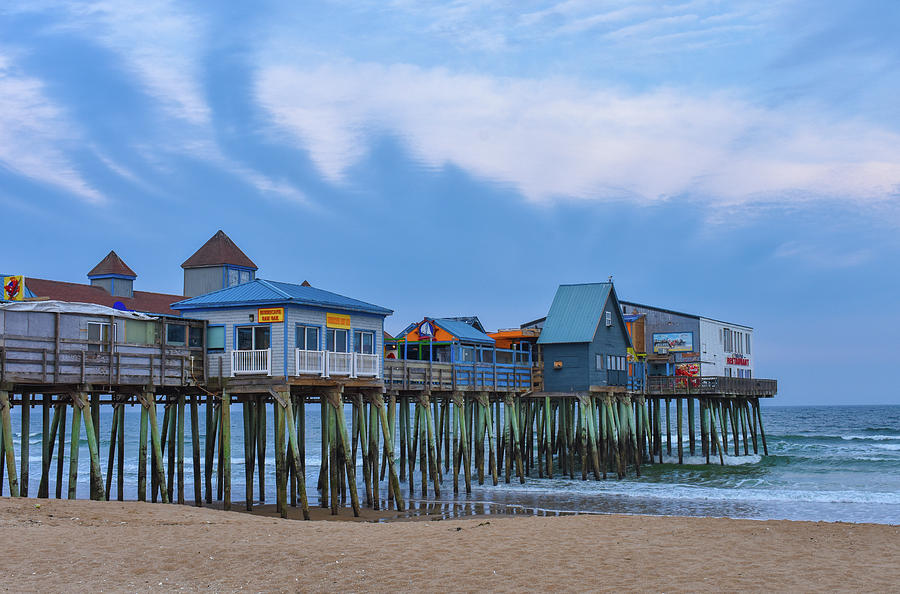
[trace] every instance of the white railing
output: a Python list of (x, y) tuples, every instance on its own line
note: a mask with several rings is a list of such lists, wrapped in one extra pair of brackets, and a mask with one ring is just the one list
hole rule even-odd
[(358, 376), (377, 377), (379, 373), (378, 355), (372, 354), (354, 353), (354, 375)]
[(239, 375), (260, 374), (271, 375), (271, 349), (263, 350), (236, 350), (232, 351), (231, 370), (231, 376)]
[(353, 353), (339, 352), (333, 352), (329, 351), (327, 354), (327, 360), (326, 375), (339, 375), (354, 376), (353, 369)]
[(295, 349), (295, 375), (308, 374), (314, 374), (322, 376), (326, 376), (325, 361), (325, 351), (311, 350)]

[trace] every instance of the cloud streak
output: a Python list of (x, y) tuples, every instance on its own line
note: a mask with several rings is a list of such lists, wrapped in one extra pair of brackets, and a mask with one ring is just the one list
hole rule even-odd
[(397, 136), (417, 160), (429, 167), (456, 166), (481, 179), (512, 186), (534, 203), (560, 199), (631, 200), (647, 203), (687, 196), (725, 206), (789, 196), (792, 201), (822, 198), (864, 202), (885, 200), (896, 194), (900, 179), (900, 136), (864, 122), (832, 118), (808, 106), (781, 109), (760, 107), (734, 93), (702, 95), (668, 87), (641, 93), (593, 87), (561, 79), (498, 78), (410, 66), (345, 62), (305, 68), (288, 65), (261, 67), (255, 82), (255, 98), (275, 127), (290, 134), (305, 149), (324, 176), (334, 182), (344, 182), (349, 168), (364, 158), (373, 138), (381, 134)]
[(43, 82), (17, 71), (8, 55), (0, 53), (0, 163), (14, 173), (62, 189), (89, 203), (97, 204), (105, 201), (104, 196), (84, 179), (82, 175), (67, 156), (65, 149), (75, 147), (80, 140), (81, 134), (62, 108), (45, 95)]

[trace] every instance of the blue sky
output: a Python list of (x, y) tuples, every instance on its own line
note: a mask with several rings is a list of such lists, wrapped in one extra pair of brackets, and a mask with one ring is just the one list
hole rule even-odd
[(900, 75), (900, 4), (895, 2), (537, 1), (378, 2), (370, 1), (218, 3), (170, 2), (54, 2), (39, 0), (0, 6), (0, 205), (7, 237), (0, 261), (2, 270), (82, 282), (88, 269), (114, 248), (136, 272), (142, 289), (181, 292), (180, 262), (221, 227), (260, 265), (262, 278), (301, 281), (394, 308), (386, 328), (395, 331), (424, 315), (478, 314), (489, 327), (511, 327), (545, 314), (558, 283), (604, 280), (613, 274), (620, 297), (754, 325), (757, 375), (781, 379), (780, 404), (900, 402), (893, 375), (900, 333), (898, 261), (900, 254)]

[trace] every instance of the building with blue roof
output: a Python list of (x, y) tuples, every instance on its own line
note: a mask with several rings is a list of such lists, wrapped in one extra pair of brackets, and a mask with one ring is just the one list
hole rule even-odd
[(207, 324), (206, 342), (210, 374), (225, 377), (261, 375), (290, 377), (299, 376), (381, 378), (383, 370), (384, 319), (392, 310), (304, 284), (294, 284), (255, 278), (246, 282), (173, 303), (172, 308), (182, 312), (183, 317), (206, 320)]
[(627, 382), (627, 353), (631, 343), (613, 283), (603, 283), (560, 285), (556, 293), (537, 342), (543, 352), (544, 368), (544, 390), (550, 392), (586, 392), (607, 390), (611, 387), (624, 387)]

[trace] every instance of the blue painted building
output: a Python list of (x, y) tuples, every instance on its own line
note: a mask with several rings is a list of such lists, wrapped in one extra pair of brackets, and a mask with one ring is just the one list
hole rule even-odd
[(250, 281), (181, 301), (171, 305), (186, 318), (201, 319), (207, 321), (206, 342), (209, 363), (208, 372), (211, 377), (260, 376), (299, 376), (381, 378), (383, 373), (384, 320), (392, 310), (310, 286), (255, 279)]
[(543, 351), (544, 369), (544, 390), (550, 392), (584, 392), (611, 387), (624, 387), (627, 383), (627, 350), (632, 346), (613, 283), (587, 284), (561, 285), (558, 289), (542, 329), (538, 342)]

